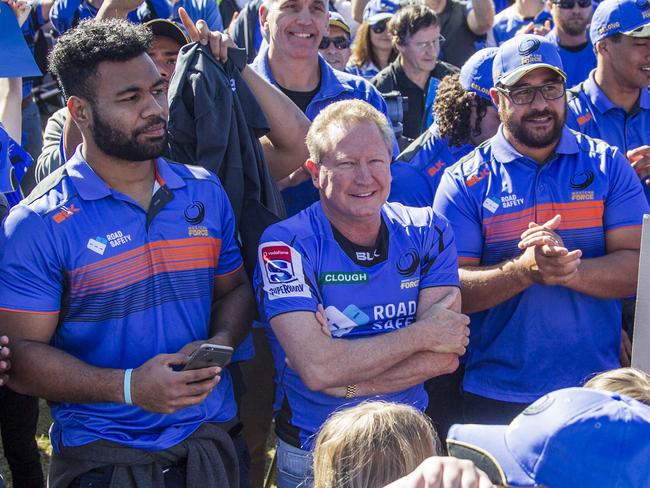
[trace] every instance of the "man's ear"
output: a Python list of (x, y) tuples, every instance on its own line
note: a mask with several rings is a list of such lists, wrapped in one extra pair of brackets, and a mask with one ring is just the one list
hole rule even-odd
[(269, 29), (268, 22), (267, 24), (267, 19), (269, 11), (268, 7), (266, 6), (264, 2), (263, 1), (259, 8), (259, 14), (260, 24), (263, 32), (267, 34), (267, 38), (268, 37)]
[(91, 120), (91, 113), (89, 103), (85, 100), (76, 96), (71, 96), (68, 100), (67, 105), (71, 118), (76, 122), (79, 127), (87, 127)]
[(493, 103), (497, 109), (498, 112), (499, 102), (501, 94), (498, 90), (494, 88), (490, 88), (490, 89), (489, 93)]
[(317, 189), (318, 187), (319, 169), (319, 165), (310, 159), (305, 162), (304, 166), (311, 177), (312, 181)]
[(598, 41), (594, 47), (594, 50), (596, 54), (597, 55), (606, 56), (604, 55), (609, 54), (609, 41), (606, 37), (605, 39)]

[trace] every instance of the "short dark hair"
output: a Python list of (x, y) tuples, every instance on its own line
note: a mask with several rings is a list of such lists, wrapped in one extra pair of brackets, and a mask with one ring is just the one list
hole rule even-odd
[(412, 4), (404, 7), (397, 11), (390, 20), (388, 24), (388, 28), (393, 38), (393, 41), (399, 44), (404, 44), (408, 36), (414, 34), (421, 29), (432, 26), (438, 25), (438, 18), (435, 12), (429, 7), (423, 4)]
[[(480, 124), (487, 111), (490, 102), (474, 92), (465, 90), (459, 80), (459, 74), (453, 74), (445, 77), (441, 82), (437, 90), (434, 105), (434, 113), (437, 126), (441, 136), (448, 139), (450, 146), (459, 146), (470, 143), (470, 136), (476, 137), (481, 134)], [(474, 127), (470, 126), (470, 120), (473, 105), (475, 106), (477, 115)]]
[(92, 79), (96, 74), (98, 65), (103, 62), (125, 62), (135, 58), (147, 52), (150, 47), (153, 37), (151, 30), (142, 25), (137, 25), (125, 20), (116, 19), (90, 20), (80, 22), (78, 26), (61, 36), (49, 56), (49, 69), (58, 79), (66, 99), (73, 95), (94, 101), (94, 93)]

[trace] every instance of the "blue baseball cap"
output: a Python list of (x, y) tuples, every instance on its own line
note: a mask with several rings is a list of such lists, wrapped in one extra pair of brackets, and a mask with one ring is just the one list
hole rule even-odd
[(25, 41), (24, 37), (13, 10), (7, 3), (0, 2), (0, 46), (2, 46), (2, 54), (0, 57), (0, 77), (6, 78), (21, 77), (41, 76), (42, 74), (32, 54)]
[(612, 35), (619, 33), (629, 36), (636, 37), (650, 37), (650, 0), (603, 0), (597, 7), (593, 15), (590, 27), (590, 37), (592, 44)]
[(370, 0), (365, 6), (363, 14), (363, 21), (367, 23), (371, 26), (385, 19), (390, 19), (393, 15), (401, 6), (400, 1), (382, 0)]
[(533, 486), (542, 485), (554, 488), (584, 487), (599, 488), (648, 486), (650, 467), (650, 407), (623, 395), (586, 388), (567, 388), (550, 393), (533, 403), (508, 425), (454, 425), (450, 430), (447, 443), (450, 456), (471, 460), (488, 475), (493, 483), (508, 486)]
[(489, 92), (493, 85), (492, 71), (493, 67), (493, 62), (498, 49), (494, 47), (489, 47), (480, 50), (473, 54), (463, 65), (461, 69), (459, 81), (465, 90), (474, 92), (491, 102), (491, 98)]
[(494, 85), (500, 84), (506, 86), (512, 86), (524, 76), (535, 69), (542, 68), (548, 68), (556, 72), (566, 81), (566, 77), (557, 47), (545, 38), (537, 35), (527, 34), (513, 37), (499, 47), (493, 62), (493, 69), (492, 73)]

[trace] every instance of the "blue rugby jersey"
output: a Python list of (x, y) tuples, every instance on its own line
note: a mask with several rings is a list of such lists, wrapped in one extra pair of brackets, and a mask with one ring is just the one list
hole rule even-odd
[[(568, 93), (568, 100), (567, 125), (573, 129), (589, 136), (601, 139), (611, 145), (619, 148), (623, 155), (628, 151), (644, 145), (650, 145), (650, 89), (641, 89), (638, 101), (638, 106), (628, 114), (624, 109), (614, 104), (599, 87), (594, 78), (595, 71), (592, 71), (587, 79)], [(650, 202), (650, 186), (643, 184), (646, 197)]]
[[(354, 262), (339, 245), (319, 201), (301, 213), (268, 228), (261, 239), (254, 281), (260, 312), (267, 323), (276, 315), (296, 311), (316, 311), (319, 303), (324, 307), (332, 336), (337, 340), (346, 340), (386, 333), (409, 326), (415, 319), (420, 289), (437, 286), (459, 286), (454, 236), (446, 220), (435, 215), (431, 208), (412, 208), (389, 202), (383, 206), (381, 212), (387, 233), (387, 257), (371, 266), (363, 266)], [(345, 399), (332, 397), (321, 392), (309, 390), (295, 371), (286, 365), (284, 352), (269, 327), (276, 368), (276, 409), (280, 410), (276, 419), (278, 434), (285, 441), (309, 450), (313, 447), (313, 438), (329, 415), (338, 408), (357, 404), (368, 398)], [(427, 396), (421, 384), (407, 389), (378, 397), (384, 400), (410, 404), (421, 410), (427, 406)]]
[(516, 35), (517, 31), (531, 22), (537, 25), (543, 25), (548, 20), (553, 23), (551, 14), (545, 9), (540, 12), (534, 19), (524, 19), (519, 16), (511, 6), (501, 11), (495, 16), (492, 33), (497, 46), (499, 46)]
[[(638, 226), (649, 209), (637, 177), (618, 149), (565, 128), (554, 157), (543, 166), (517, 152), (506, 140), (500, 127), (496, 136), (487, 141), (445, 173), (434, 201), (434, 209), (449, 220), (454, 230), (459, 256), (477, 259), (477, 264), (490, 266), (521, 255), (517, 245), (529, 222), (543, 223), (558, 213), (563, 217), (558, 232), (569, 250), (582, 249), (584, 259), (605, 255), (605, 231), (624, 226)], [(621, 366), (618, 359), (621, 324), (619, 301), (600, 299), (576, 292), (565, 287), (534, 284), (502, 304), (471, 316), (470, 346), (466, 355), (465, 390), (478, 395), (504, 401), (529, 403), (551, 390), (582, 384), (589, 374)]]
[[(51, 341), (51, 345), (93, 366), (111, 368), (136, 368), (157, 354), (177, 352), (189, 342), (208, 338), (215, 277), (236, 271), (241, 265), (241, 257), (234, 238), (234, 219), (228, 199), (218, 179), (205, 169), (172, 163), (160, 158), (156, 161), (158, 189), (154, 195), (148, 212), (127, 196), (109, 188), (82, 158), (80, 147), (69, 161), (40, 184), (29, 197), (13, 209), (3, 225), (0, 288), (0, 308), (12, 311), (57, 314), (60, 322)], [(169, 448), (186, 438), (205, 421), (218, 422), (231, 420), (237, 414), (230, 378), (225, 369), (221, 381), (203, 403), (166, 415), (147, 412), (139, 407), (112, 403), (80, 404), (59, 403), (52, 408), (54, 423), (50, 437), (56, 452), (63, 446), (77, 446), (101, 439), (140, 449), (156, 450)]]
[[(400, 163), (393, 163), (391, 170), (393, 177), (389, 201), (396, 201), (406, 205), (415, 206), (431, 205), (437, 188), (445, 170), (474, 149), (474, 145), (465, 145), (458, 147), (450, 147), (446, 138), (439, 137), (435, 123), (402, 152), (397, 158)], [(404, 165), (410, 168), (400, 167)], [(414, 172), (418, 175), (410, 174)]]

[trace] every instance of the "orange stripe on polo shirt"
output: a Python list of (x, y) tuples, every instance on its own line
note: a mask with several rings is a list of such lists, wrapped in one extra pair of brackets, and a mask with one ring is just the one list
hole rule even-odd
[(159, 241), (145, 245), (99, 262), (72, 270), (69, 274), (70, 282), (70, 296), (75, 298), (93, 293), (113, 291), (144, 280), (154, 275), (163, 273), (178, 272), (217, 267), (221, 244), (221, 240), (217, 238), (189, 238), (170, 241)]
[(582, 201), (578, 202), (542, 204), (520, 211), (509, 214), (485, 218), (483, 222), (484, 232), (486, 242), (498, 242), (519, 239), (521, 234), (527, 229), (530, 222), (541, 224), (551, 219), (557, 214), (561, 215), (559, 230), (568, 230), (598, 228), (603, 226), (604, 202), (600, 201)]

